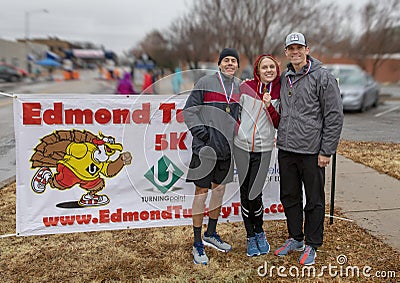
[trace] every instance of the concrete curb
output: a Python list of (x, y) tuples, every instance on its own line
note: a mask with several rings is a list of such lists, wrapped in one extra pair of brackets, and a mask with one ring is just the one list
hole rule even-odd
[(0, 189), (2, 189), (7, 186), (8, 186), (14, 182), (16, 182), (16, 177), (15, 175), (5, 180), (0, 182)]

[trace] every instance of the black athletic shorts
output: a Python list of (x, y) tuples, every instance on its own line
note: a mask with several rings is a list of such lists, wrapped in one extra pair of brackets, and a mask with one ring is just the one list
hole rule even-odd
[(213, 160), (205, 158), (201, 161), (198, 155), (192, 154), (191, 162), (190, 163), (186, 181), (189, 182), (194, 182), (195, 185), (202, 188), (207, 188), (211, 189), (211, 183), (220, 184), (226, 184), (233, 181), (233, 159), (221, 160)]

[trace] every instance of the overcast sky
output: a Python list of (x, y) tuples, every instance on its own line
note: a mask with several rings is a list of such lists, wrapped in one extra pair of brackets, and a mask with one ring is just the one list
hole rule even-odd
[[(119, 54), (135, 46), (150, 30), (167, 28), (173, 20), (189, 10), (190, 0), (67, 0), (0, 0), (0, 38), (12, 40), (24, 38), (26, 31), (26, 11), (29, 15), (29, 38), (56, 36), (61, 39), (73, 41), (87, 41), (100, 45)], [(49, 13), (42, 12), (45, 8)]]
[[(154, 29), (162, 30), (164, 28), (168, 28), (171, 23), (189, 10), (192, 0), (71, 0), (0, 0), (0, 38), (13, 40), (24, 38), (26, 33), (26, 12), (29, 16), (29, 38), (46, 38), (50, 36), (56, 36), (61, 39), (72, 41), (88, 41), (100, 45), (119, 54), (135, 46), (148, 33)], [(349, 0), (328, 0), (344, 4), (352, 2), (365, 3), (366, 0), (353, 1)], [(42, 12), (45, 8), (49, 13)]]

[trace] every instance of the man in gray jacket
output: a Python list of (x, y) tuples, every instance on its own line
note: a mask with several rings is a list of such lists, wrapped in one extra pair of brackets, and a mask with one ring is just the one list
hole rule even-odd
[[(336, 151), (343, 124), (343, 113), (341, 97), (337, 82), (333, 75), (324, 67), (321, 62), (309, 55), (310, 50), (303, 34), (296, 32), (287, 35), (285, 43), (285, 55), (290, 62), (281, 77), (281, 89), (280, 93), (281, 105), (281, 115), (277, 138), (278, 156), (280, 179), (280, 198), (285, 210), (289, 239), (275, 251), (275, 255), (284, 256), (290, 251), (303, 251), (298, 262), (303, 265), (311, 265), (315, 263), (316, 251), (322, 244), (323, 238), (325, 207), (325, 195), (324, 191), (325, 175), (325, 167), (329, 165), (331, 157)], [(306, 203), (303, 209), (303, 198), (302, 186), (304, 184)], [(305, 218), (303, 232), (303, 210)]]

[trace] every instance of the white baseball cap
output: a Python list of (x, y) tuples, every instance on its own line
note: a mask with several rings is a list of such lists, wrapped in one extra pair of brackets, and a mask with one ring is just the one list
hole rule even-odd
[(285, 46), (286, 49), (289, 45), (295, 44), (304, 45), (302, 46), (307, 46), (305, 38), (303, 34), (298, 32), (294, 32), (290, 34), (286, 37)]

